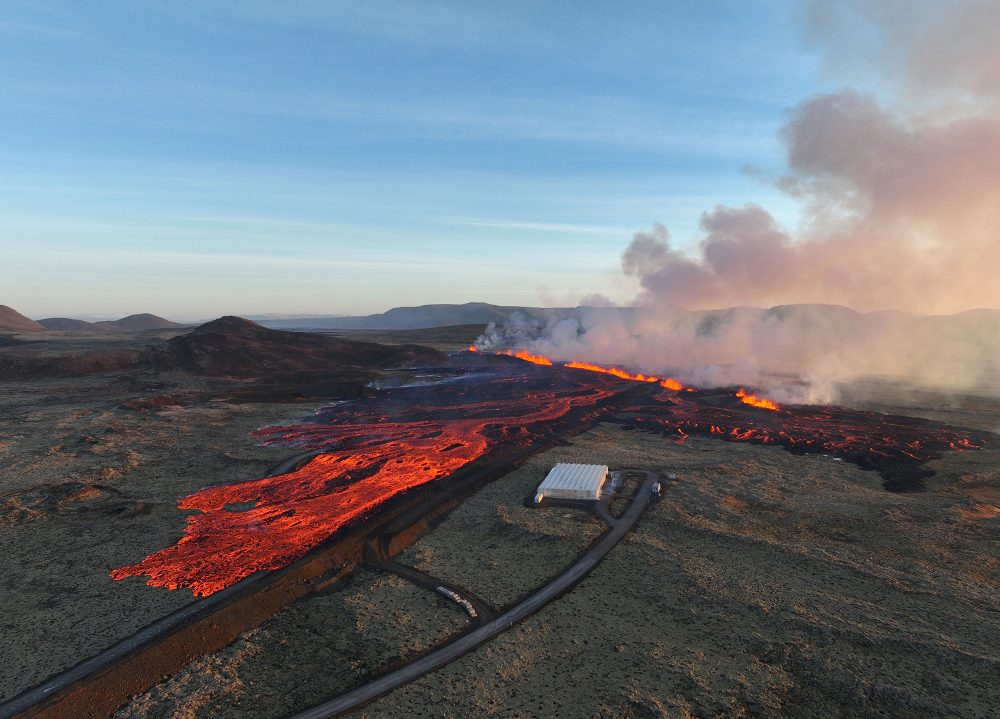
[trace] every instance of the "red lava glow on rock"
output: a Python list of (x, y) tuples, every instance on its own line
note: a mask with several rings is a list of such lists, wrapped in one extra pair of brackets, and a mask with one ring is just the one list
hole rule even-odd
[(736, 392), (736, 396), (740, 399), (742, 403), (759, 408), (775, 411), (780, 409), (776, 403), (768, 399), (759, 396), (753, 393), (749, 393), (742, 387)]
[(758, 412), (756, 404), (749, 410), (739, 395), (707, 390), (691, 394), (654, 397), (659, 407), (643, 404), (626, 408), (630, 415), (624, 423), (627, 427), (661, 432), (682, 442), (692, 435), (727, 440), (779, 446), (795, 454), (827, 454), (853, 463), (864, 469), (875, 470), (881, 474), (886, 488), (895, 491), (920, 490), (922, 479), (934, 473), (920, 466), (926, 461), (939, 457), (943, 451), (979, 448), (996, 436), (986, 432), (953, 427), (928, 420), (834, 407), (810, 406), (786, 406), (780, 411)]
[(597, 368), (538, 364), (533, 358), (524, 363), (481, 353), (461, 353), (448, 371), (459, 377), (436, 383), (381, 390), (371, 398), (337, 404), (301, 424), (260, 429), (255, 438), (269, 445), (325, 450), (300, 469), (280, 476), (204, 489), (181, 500), (178, 508), (199, 512), (190, 517), (184, 535), (176, 544), (111, 573), (114, 579), (145, 575), (150, 586), (191, 589), (198, 596), (210, 595), (260, 570), (275, 570), (288, 565), (346, 526), (359, 524), (393, 496), (451, 476), (458, 470), (492, 453), (539, 446), (543, 438), (561, 436), (568, 428), (603, 419), (685, 441), (690, 435), (779, 446), (792, 452), (828, 454), (880, 472), (889, 490), (919, 489), (921, 478), (932, 473), (920, 465), (944, 451), (979, 447), (993, 435), (922, 420), (833, 407), (791, 406), (762, 412), (759, 405), (744, 404), (749, 395), (731, 390), (671, 392), (670, 380)]
[[(664, 388), (677, 391), (689, 389), (677, 380), (670, 377), (661, 378), (656, 376), (639, 373), (633, 373), (618, 367), (609, 367), (582, 361), (571, 361), (560, 364), (564, 367), (611, 375), (618, 378), (633, 381), (658, 383)], [(548, 366), (554, 366), (554, 361), (543, 355), (533, 354), (525, 350), (516, 350), (510, 349), (498, 352), (495, 354), (518, 358), (536, 364)], [(469, 352), (479, 352), (473, 344), (467, 348)]]
[[(544, 436), (546, 425), (572, 410), (599, 404), (614, 393), (601, 383), (560, 381), (518, 374), (386, 391), (372, 401), (356, 401), (335, 407), (315, 423), (266, 428), (255, 433), (266, 444), (314, 449), (331, 447), (296, 471), (275, 477), (204, 489), (179, 501), (178, 508), (201, 512), (190, 517), (184, 535), (175, 545), (151, 555), (139, 563), (112, 571), (112, 579), (146, 575), (148, 585), (177, 589), (185, 586), (201, 597), (212, 594), (260, 570), (273, 570), (286, 566), (348, 524), (362, 518), (390, 498), (405, 491), (448, 476), (498, 445), (525, 446)], [(253, 504), (242, 512), (230, 506)]]
[(524, 350), (508, 350), (497, 353), (507, 356), (519, 359), (535, 364), (546, 366), (552, 366), (553, 362), (545, 356), (532, 354)]

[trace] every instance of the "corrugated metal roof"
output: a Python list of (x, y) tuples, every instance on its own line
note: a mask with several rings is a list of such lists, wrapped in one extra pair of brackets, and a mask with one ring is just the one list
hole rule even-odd
[(538, 488), (539, 493), (547, 496), (584, 499), (596, 499), (608, 473), (608, 467), (603, 465), (560, 463), (555, 465)]

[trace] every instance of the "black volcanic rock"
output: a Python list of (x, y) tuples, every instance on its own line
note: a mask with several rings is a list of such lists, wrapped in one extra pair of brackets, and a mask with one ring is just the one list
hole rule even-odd
[(81, 353), (58, 355), (49, 355), (33, 351), (20, 350), (15, 346), (0, 354), (0, 381), (77, 377), (93, 374), (143, 368), (144, 357), (142, 352), (135, 350), (98, 350)]
[(369, 382), (384, 375), (381, 370), (442, 362), (445, 356), (437, 350), (417, 345), (388, 346), (372, 342), (356, 341), (308, 333), (271, 330), (239, 317), (224, 317), (202, 325), (191, 332), (143, 349), (106, 349), (58, 355), (20, 350), (14, 345), (0, 354), (0, 379), (7, 380), (81, 376), (98, 373), (137, 370), (179, 371), (221, 379), (255, 380), (251, 383), (240, 382), (237, 388), (227, 381), (219, 385), (225, 396), (255, 401), (284, 400), (316, 395), (346, 397), (358, 396)]

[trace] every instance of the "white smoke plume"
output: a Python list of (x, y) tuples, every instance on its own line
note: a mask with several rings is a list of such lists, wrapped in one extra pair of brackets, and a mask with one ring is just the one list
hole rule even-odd
[(822, 403), (836, 401), (839, 384), (861, 377), (882, 377), (953, 390), (981, 389), (1000, 380), (1000, 310), (976, 310), (957, 315), (925, 317), (894, 312), (859, 313), (846, 307), (798, 304), (761, 309), (745, 307), (691, 312), (678, 307), (605, 309), (581, 308), (575, 316), (544, 319), (517, 315), (501, 327), (491, 326), (476, 344), (485, 351), (521, 347), (559, 361), (584, 360), (677, 379), (699, 388), (747, 384), (765, 391), (773, 399), (789, 402)]
[[(863, 375), (888, 375), (941, 386), (972, 388), (995, 376), (1000, 348), (1000, 313), (970, 309), (1000, 306), (1000, 4), (992, 0), (890, 0), (878, 3), (849, 0), (833, 3), (817, 0), (803, 4), (805, 39), (823, 53), (827, 67), (840, 74), (861, 73), (880, 82), (880, 94), (851, 90), (811, 97), (792, 109), (782, 132), (788, 172), (772, 181), (801, 204), (801, 222), (794, 228), (781, 227), (764, 207), (716, 207), (701, 215), (702, 238), (695, 254), (678, 251), (664, 226), (636, 234), (622, 256), (622, 272), (637, 279), (641, 292), (629, 311), (584, 310), (578, 318), (550, 321), (543, 329), (510, 322), (505, 335), (486, 335), (482, 346), (518, 345), (555, 357), (618, 364), (648, 372), (669, 372), (700, 386), (748, 382), (799, 399), (830, 400), (837, 382)], [(807, 385), (777, 381), (781, 374), (795, 375)], [(700, 307), (736, 307), (714, 312), (688, 312)], [(915, 316), (939, 313), (963, 313), (951, 318)]]
[(809, 99), (797, 108), (783, 130), (790, 173), (777, 182), (802, 203), (803, 222), (795, 232), (782, 229), (765, 209), (756, 206), (718, 207), (701, 215), (702, 238), (697, 256), (690, 257), (671, 248), (669, 233), (662, 226), (636, 236), (623, 255), (623, 270), (640, 281), (643, 305), (678, 304), (691, 307), (804, 302), (842, 304), (863, 310), (901, 310), (921, 312), (956, 312), (979, 307), (1000, 307), (1000, 282), (995, 274), (1000, 266), (1000, 116), (979, 115), (942, 122), (900, 118), (881, 108), (872, 97), (846, 92)]

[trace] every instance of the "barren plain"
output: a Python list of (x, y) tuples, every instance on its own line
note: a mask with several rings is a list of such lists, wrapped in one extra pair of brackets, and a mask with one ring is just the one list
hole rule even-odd
[[(578, 588), (482, 648), (356, 712), (354, 716), (639, 717), (789, 716), (794, 717), (992, 717), (1000, 714), (1000, 561), (996, 558), (1000, 525), (1000, 446), (949, 454), (929, 464), (936, 472), (922, 493), (887, 493), (878, 475), (824, 456), (796, 456), (778, 448), (695, 438), (680, 442), (606, 423), (530, 460), (518, 470), (480, 490), (397, 559), (474, 592), (498, 608), (510, 605), (565, 568), (603, 527), (583, 510), (524, 505), (550, 465), (561, 460), (647, 468), (676, 476), (628, 536)], [(302, 417), (324, 400), (254, 402), (219, 400), (217, 380), (176, 372), (130, 371), (0, 383), (0, 532), (1, 540), (0, 695), (6, 699), (89, 656), (191, 600), (191, 593), (146, 587), (139, 578), (114, 583), (107, 572), (179, 539), (186, 519), (175, 502), (196, 489), (260, 476), (291, 451), (255, 446), (248, 433), (263, 425)], [(218, 652), (195, 662), (118, 711), (119, 718), (282, 717), (335, 695), (469, 627), (469, 619), (455, 605), (394, 575), (363, 568), (347, 582), (296, 603)], [(993, 431), (1000, 429), (1000, 403), (996, 399), (906, 392), (881, 384), (845, 394), (851, 403)], [(441, 336), (439, 349), (456, 349), (469, 340)]]
[[(1000, 710), (1000, 690), (997, 686), (1000, 570), (995, 552), (1000, 510), (984, 496), (1000, 487), (1000, 451), (993, 449), (954, 454), (933, 463), (938, 473), (924, 493), (887, 493), (877, 475), (825, 456), (795, 456), (779, 449), (698, 439), (680, 443), (604, 424), (561, 447), (537, 456), (513, 473), (483, 489), (400, 557), (400, 561), (472, 591), (502, 608), (562, 570), (601, 527), (580, 510), (526, 507), (523, 502), (555, 461), (597, 461), (676, 474), (660, 502), (647, 510), (637, 529), (578, 588), (488, 645), (360, 710), (356, 717), (432, 716), (437, 717), (728, 717), (732, 716), (853, 717), (992, 717)], [(364, 678), (423, 649), (429, 639), (459, 627), (465, 618), (455, 607), (390, 575), (363, 571), (340, 593), (303, 602), (131, 703), (117, 717), (187, 717), (286, 716), (363, 682)], [(989, 416), (967, 419), (989, 424)]]
[[(137, 366), (128, 360), (151, 348), (164, 353), (178, 338), (191, 346), (189, 329), (111, 334), (39, 332), (14, 336), (0, 352), (0, 547), (0, 648), (0, 703), (105, 649), (153, 621), (192, 601), (191, 594), (147, 587), (139, 578), (115, 583), (108, 575), (112, 569), (141, 560), (152, 549), (172, 545), (182, 536), (188, 514), (177, 509), (177, 500), (202, 488), (256, 478), (294, 452), (256, 445), (248, 435), (264, 425), (293, 423), (343, 394), (355, 397), (378, 372), (335, 364), (327, 371), (273, 373), (265, 378), (210, 375)], [(237, 331), (203, 335), (212, 361), (254, 356), (241, 326)], [(378, 350), (381, 345), (347, 345), (347, 349)], [(106, 364), (117, 366), (114, 371), (94, 372)]]

